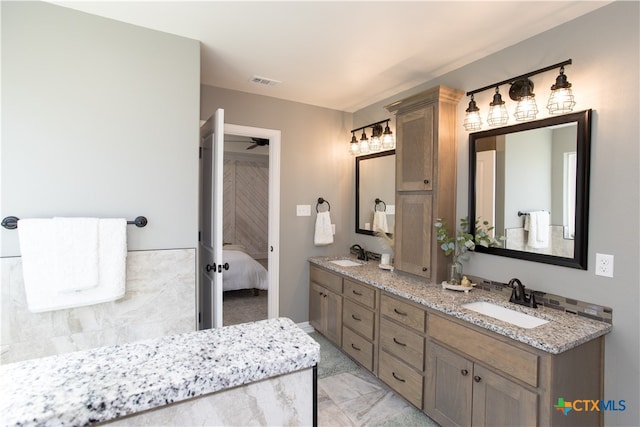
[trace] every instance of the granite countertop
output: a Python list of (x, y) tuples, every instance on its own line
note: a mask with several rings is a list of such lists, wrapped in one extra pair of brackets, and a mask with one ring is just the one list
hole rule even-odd
[[(348, 257), (313, 257), (308, 260), (314, 264), (368, 284), (392, 294), (408, 299), (424, 306), (457, 318), (552, 354), (558, 354), (610, 332), (613, 326), (609, 323), (593, 320), (541, 306), (535, 309), (511, 303), (501, 295), (481, 289), (474, 289), (468, 293), (446, 290), (439, 284), (430, 283), (390, 271), (380, 269), (376, 261), (369, 261), (360, 266), (342, 267), (329, 261)], [(463, 308), (463, 304), (476, 301), (485, 301), (500, 305), (521, 312), (548, 320), (546, 324), (529, 329), (524, 328)]]
[(319, 345), (289, 319), (280, 318), (141, 341), (8, 364), (0, 366), (0, 418), (3, 425), (35, 425), (80, 426), (104, 421), (206, 394), (315, 366), (319, 360)]

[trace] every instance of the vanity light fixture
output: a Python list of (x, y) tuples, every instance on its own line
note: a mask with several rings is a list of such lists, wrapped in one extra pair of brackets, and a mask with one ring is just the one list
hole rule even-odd
[(564, 66), (562, 66), (556, 79), (556, 83), (550, 87), (552, 91), (547, 106), (550, 114), (558, 114), (567, 113), (572, 111), (575, 103), (571, 88), (571, 83), (569, 83), (565, 74), (564, 73)]
[(499, 92), (499, 85), (510, 84), (509, 95), (512, 100), (517, 101), (514, 117), (518, 121), (523, 121), (535, 119), (538, 113), (535, 97), (533, 82), (528, 78), (554, 69), (561, 68), (555, 84), (551, 88), (551, 92), (547, 106), (550, 114), (557, 114), (571, 112), (575, 104), (570, 84), (564, 73), (564, 66), (572, 64), (572, 59), (534, 71), (477, 89), (467, 92), (466, 95), (471, 97), (466, 113), (464, 125), (466, 131), (475, 131), (481, 129), (480, 113), (474, 98), (474, 94), (490, 89), (495, 89), (493, 100), (490, 104), (490, 110), (486, 122), (491, 126), (498, 126), (505, 125), (509, 119), (505, 104)]
[(507, 109), (499, 91), (499, 87), (496, 87), (494, 96), (492, 101), (490, 105), (489, 113), (487, 119), (487, 123), (491, 126), (501, 126), (505, 125), (508, 121), (508, 113)]
[(470, 131), (475, 131), (480, 129), (482, 125), (479, 109), (476, 104), (472, 93), (468, 108), (466, 109), (466, 113), (464, 123), (465, 130)]
[[(367, 154), (371, 151), (389, 150), (395, 148), (395, 139), (388, 125), (390, 119), (386, 119), (381, 121), (357, 128), (352, 130), (352, 138), (350, 142), (350, 153), (356, 156), (363, 154)], [(372, 129), (371, 140), (367, 139), (366, 131), (367, 127)], [(355, 136), (355, 132), (361, 130), (362, 130), (362, 135), (359, 142)], [(382, 123), (386, 123), (386, 126), (383, 131)]]

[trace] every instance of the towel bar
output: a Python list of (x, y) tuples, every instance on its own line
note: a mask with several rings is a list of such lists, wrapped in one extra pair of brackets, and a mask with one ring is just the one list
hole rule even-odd
[(329, 202), (323, 198), (319, 196), (316, 207), (316, 212), (319, 212), (319, 206), (325, 203), (326, 203), (328, 207), (327, 211), (330, 211), (331, 208)]
[[(10, 230), (17, 229), (18, 223), (19, 218), (13, 216), (9, 216), (4, 218), (0, 224), (3, 227)], [(141, 228), (146, 226), (148, 222), (147, 218), (143, 216), (138, 216), (132, 221), (127, 221), (127, 224), (132, 224), (137, 226)]]
[(520, 217), (522, 216), (526, 216), (530, 214), (531, 213), (527, 212), (518, 211), (517, 215)]

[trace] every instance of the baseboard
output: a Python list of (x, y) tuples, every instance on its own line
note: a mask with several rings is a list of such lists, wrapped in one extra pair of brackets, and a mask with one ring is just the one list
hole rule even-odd
[(308, 321), (306, 322), (299, 323), (296, 325), (304, 331), (304, 332), (309, 333), (315, 332), (315, 329), (311, 326), (309, 322)]

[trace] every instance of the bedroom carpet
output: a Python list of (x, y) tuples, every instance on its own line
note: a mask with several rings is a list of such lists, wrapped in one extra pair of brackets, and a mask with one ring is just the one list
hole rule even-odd
[(264, 290), (260, 290), (258, 296), (254, 296), (254, 289), (246, 289), (244, 290), (228, 291), (223, 293), (223, 325), (226, 326), (267, 319), (268, 315), (267, 299), (268, 291)]
[(319, 427), (330, 426), (348, 426), (403, 427), (416, 426), (437, 427), (438, 424), (399, 396), (368, 371), (358, 365), (316, 331), (309, 335), (320, 344), (320, 361), (318, 367), (318, 423)]

